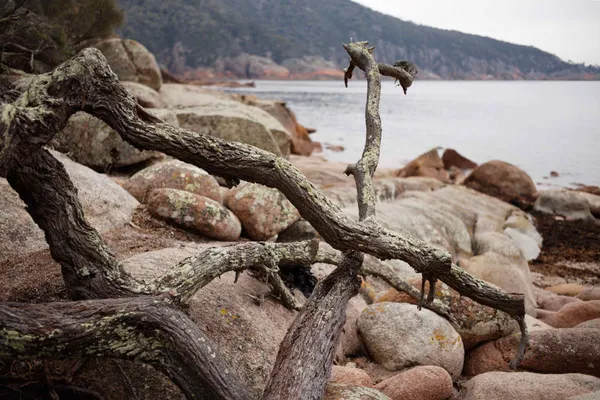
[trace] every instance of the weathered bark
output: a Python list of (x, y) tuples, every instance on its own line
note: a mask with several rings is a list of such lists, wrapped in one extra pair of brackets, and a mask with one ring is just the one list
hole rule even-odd
[[(141, 149), (161, 151), (218, 175), (244, 179), (280, 189), (328, 243), (338, 250), (356, 250), (384, 259), (399, 259), (407, 262), (419, 272), (449, 278), (448, 284), (460, 293), (468, 296), (472, 287), (479, 284), (467, 273), (461, 270), (459, 280), (453, 275), (450, 256), (446, 251), (386, 229), (369, 219), (364, 222), (352, 221), (320, 192), (290, 163), (269, 153), (245, 144), (225, 141), (210, 136), (188, 131), (165, 124), (141, 108), (119, 83), (116, 76), (110, 70), (102, 54), (97, 49), (86, 49), (51, 73), (37, 77), (19, 99), (12, 104), (0, 104), (0, 176), (49, 141), (56, 132), (64, 127), (70, 115), (81, 109), (105, 121), (131, 143)], [(496, 289), (498, 297), (507, 296)], [(487, 285), (488, 290), (495, 290)]]
[[(263, 397), (264, 400), (287, 399), (294, 400), (298, 399), (317, 400), (323, 397), (328, 379), (331, 373), (331, 366), (335, 349), (338, 343), (345, 320), (348, 301), (357, 294), (360, 286), (359, 272), (365, 255), (356, 251), (345, 251), (338, 268), (317, 286), (307, 303), (293, 323), (280, 347), (275, 365)], [(365, 112), (366, 124), (366, 141), (361, 159), (355, 164), (347, 166), (346, 173), (354, 176), (357, 188), (359, 215), (359, 221), (365, 225), (371, 222), (375, 225), (375, 210), (376, 198), (372, 179), (379, 161), (381, 137), (381, 122), (379, 112), (379, 104), (381, 88), (378, 66), (364, 42), (344, 45), (354, 64), (367, 73), (367, 100)]]
[(95, 229), (91, 227), (84, 217), (82, 208), (77, 196), (77, 191), (62, 164), (45, 149), (41, 149), (30, 154), (8, 171), (7, 180), (27, 206), (27, 210), (33, 219), (44, 232), (53, 258), (61, 265), (63, 277), (69, 296), (73, 299), (113, 298), (134, 295), (125, 284), (132, 279), (122, 269)]
[(172, 298), (164, 295), (157, 297), (146, 296), (137, 298), (98, 300), (59, 303), (35, 304), (0, 303), (0, 358), (7, 359), (60, 359), (86, 357), (110, 357), (141, 361), (150, 364), (170, 377), (190, 399), (246, 400), (250, 398), (240, 380), (224, 362), (215, 345), (184, 313), (171, 306)]
[[(97, 232), (85, 219), (75, 188), (62, 164), (43, 148), (32, 155), (9, 171), (7, 178), (12, 187), (19, 193), (33, 219), (45, 233), (53, 258), (61, 264), (63, 276), (70, 297), (74, 299), (95, 299), (157, 294), (167, 292), (174, 293), (184, 302), (213, 279), (229, 271), (238, 271), (280, 261), (302, 264), (310, 264), (316, 255), (318, 247), (317, 242), (281, 243), (265, 243), (255, 242), (204, 250), (197, 255), (184, 260), (163, 276), (154, 281), (137, 280), (125, 273)], [(277, 285), (277, 289), (286, 300), (290, 296), (285, 287)], [(298, 306), (288, 301), (293, 308)]]
[(449, 270), (451, 261), (449, 253), (423, 242), (383, 228), (373, 223), (364, 224), (350, 219), (330, 201), (289, 162), (270, 153), (245, 144), (225, 141), (211, 136), (189, 131), (163, 123), (139, 106), (134, 99), (119, 82), (98, 50), (90, 48), (57, 68), (52, 73), (37, 77), (19, 99), (12, 104), (1, 104), (0, 109), (0, 176), (51, 140), (53, 136), (65, 126), (69, 117), (77, 111), (82, 110), (101, 119), (115, 130), (128, 142), (140, 149), (159, 151), (202, 168), (210, 173), (229, 178), (233, 177), (280, 189), (300, 212), (315, 228), (323, 239), (339, 250), (358, 250), (383, 259), (402, 259), (421, 272)]
[[(269, 153), (244, 144), (227, 142), (213, 137), (184, 130), (164, 123), (138, 105), (121, 85), (98, 50), (87, 49), (49, 74), (36, 77), (21, 96), (11, 104), (0, 103), (0, 177), (5, 175), (26, 203), (32, 216), (45, 232), (53, 257), (60, 262), (70, 294), (75, 298), (94, 298), (148, 295), (168, 291), (184, 300), (215, 277), (228, 270), (238, 271), (251, 267), (267, 268), (268, 274), (276, 271), (276, 261), (310, 263), (318, 257), (314, 242), (295, 244), (266, 244), (256, 243), (209, 250), (181, 263), (161, 279), (151, 282), (138, 281), (125, 273), (97, 234), (84, 219), (74, 188), (62, 166), (42, 148), (63, 128), (72, 114), (82, 110), (101, 119), (114, 129), (128, 142), (141, 149), (160, 151), (202, 168), (231, 182), (241, 179), (280, 189), (327, 242), (344, 253), (339, 267), (319, 285), (290, 329), (282, 345), (264, 399), (317, 399), (321, 397), (330, 371), (332, 358), (344, 321), (347, 301), (358, 292), (358, 275), (365, 252), (382, 259), (402, 259), (431, 279), (440, 279), (459, 292), (494, 307), (524, 315), (523, 296), (505, 294), (452, 265), (448, 252), (384, 228), (375, 222), (375, 201), (372, 178), (378, 163), (381, 128), (378, 107), (380, 91), (379, 73), (397, 77), (405, 90), (412, 82), (412, 76), (401, 68), (376, 64), (365, 42), (345, 46), (351, 58), (351, 68), (357, 66), (366, 72), (369, 85), (366, 110), (367, 136), (363, 157), (346, 171), (354, 175), (358, 187), (360, 222), (351, 220), (322, 194), (290, 163)], [(171, 376), (180, 385), (191, 379), (196, 381), (183, 388), (189, 396), (202, 390), (223, 393), (230, 381), (220, 381), (204, 376), (210, 369), (209, 365), (189, 367), (189, 361), (177, 358), (186, 378)], [(173, 347), (181, 349), (191, 347), (189, 341), (201, 340), (197, 330), (186, 336), (175, 331), (170, 340)], [(37, 352), (36, 347), (22, 347), (4, 346), (9, 357), (56, 356)], [(26, 337), (28, 345), (49, 343), (48, 331), (34, 330)], [(286, 291), (275, 273), (273, 283), (287, 306), (295, 307), (292, 296)], [(110, 306), (99, 306), (89, 318), (100, 318), (110, 312)], [(95, 356), (119, 355), (97, 344)], [(19, 338), (29, 327), (21, 325), (12, 330)], [(19, 317), (17, 308), (25, 306), (15, 305), (8, 311)], [(137, 315), (142, 322), (147, 321), (140, 310)], [(205, 360), (199, 355), (194, 362), (202, 364)], [(146, 297), (121, 301), (145, 301)], [(229, 398), (244, 398), (241, 392)], [(60, 321), (53, 321), (60, 328)]]
[(262, 399), (267, 400), (287, 399), (292, 400), (317, 400), (322, 398), (331, 372), (331, 366), (336, 346), (339, 340), (346, 316), (346, 309), (349, 299), (356, 295), (360, 286), (360, 281), (355, 273), (362, 263), (363, 255), (358, 252), (346, 252), (340, 266), (317, 285), (310, 297), (288, 331), (282, 343), (271, 375)]
[[(359, 274), (364, 275), (369, 275), (383, 279), (387, 283), (399, 292), (404, 292), (416, 300), (420, 300), (423, 294), (423, 293), (411, 285), (401, 279), (388, 268), (384, 265), (363, 264)], [(456, 322), (448, 307), (444, 303), (434, 298), (433, 300), (422, 305), (425, 307), (443, 316), (455, 325)]]

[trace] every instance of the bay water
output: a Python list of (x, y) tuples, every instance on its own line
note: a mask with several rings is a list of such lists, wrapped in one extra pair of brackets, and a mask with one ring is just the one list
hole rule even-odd
[[(600, 185), (600, 82), (532, 81), (422, 81), (416, 80), (406, 94), (391, 81), (383, 81), (380, 109), (383, 131), (380, 167), (399, 168), (415, 157), (435, 147), (452, 148), (479, 164), (496, 158), (511, 163), (526, 171), (541, 188), (555, 186), (573, 187), (577, 184)], [(341, 81), (256, 81), (256, 87), (233, 90), (267, 98), (284, 100), (293, 111), (302, 125), (318, 129), (311, 137), (316, 141), (345, 147), (343, 152), (323, 151), (327, 159), (353, 163), (360, 157), (365, 139), (364, 109), (366, 98), (366, 80), (351, 80), (347, 89)], [(560, 177), (550, 178), (550, 171), (557, 171)]]

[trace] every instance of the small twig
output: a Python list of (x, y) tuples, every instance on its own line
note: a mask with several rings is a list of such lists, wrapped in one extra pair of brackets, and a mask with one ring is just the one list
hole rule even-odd
[(430, 275), (428, 278), (429, 284), (429, 290), (427, 298), (427, 303), (430, 304), (432, 303), (435, 297), (435, 293), (437, 280), (436, 278)]
[[(369, 275), (381, 278), (396, 290), (400, 292), (404, 292), (417, 301), (421, 302), (422, 294), (423, 292), (399, 278), (392, 270), (380, 261), (377, 261), (363, 264), (360, 273), (362, 275)], [(459, 326), (458, 322), (452, 314), (448, 305), (437, 299), (435, 299), (430, 302), (423, 302), (422, 306), (446, 318), (449, 322), (455, 326)], [(424, 278), (421, 282), (425, 282)]]
[(259, 306), (259, 307), (263, 305), (265, 298), (264, 294), (260, 294), (258, 297), (253, 295), (247, 294), (247, 296), (254, 300), (257, 306)]
[(274, 254), (273, 257), (266, 259), (264, 264), (259, 267), (264, 273), (267, 279), (267, 283), (271, 283), (274, 293), (278, 295), (283, 305), (288, 308), (296, 310), (299, 310), (301, 307), (296, 300), (294, 296), (285, 284), (279, 274), (278, 264), (279, 260)]
[(524, 316), (518, 316), (513, 318), (518, 322), (521, 333), (521, 337), (517, 351), (515, 356), (509, 364), (509, 367), (514, 370), (518, 367), (523, 360), (526, 350), (529, 345), (529, 336)]
[(419, 311), (421, 310), (424, 303), (425, 291), (425, 286), (427, 279), (425, 278), (425, 274), (422, 275), (421, 284), (421, 289), (419, 298), (418, 307), (417, 307)]
[(130, 220), (128, 224), (132, 227), (140, 231), (145, 232), (143, 229), (131, 221)]

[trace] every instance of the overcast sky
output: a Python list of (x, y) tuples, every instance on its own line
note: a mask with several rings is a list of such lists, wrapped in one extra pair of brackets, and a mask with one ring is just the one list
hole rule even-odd
[(423, 25), (481, 35), (518, 44), (531, 45), (552, 53), (565, 60), (600, 65), (600, 0), (414, 0), (353, 0), (375, 10)]

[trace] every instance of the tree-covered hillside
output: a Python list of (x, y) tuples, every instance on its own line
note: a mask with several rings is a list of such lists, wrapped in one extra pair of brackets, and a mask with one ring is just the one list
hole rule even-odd
[(122, 30), (123, 35), (140, 41), (156, 54), (160, 62), (172, 68), (212, 66), (217, 59), (245, 53), (269, 57), (280, 64), (289, 59), (312, 55), (320, 56), (341, 66), (347, 58), (340, 43), (352, 40), (368, 40), (378, 48), (378, 58), (390, 63), (398, 59), (408, 59), (417, 64), (422, 72), (435, 74), (443, 78), (541, 78), (564, 77), (579, 78), (600, 73), (600, 69), (566, 63), (553, 55), (533, 47), (516, 45), (484, 37), (422, 26), (379, 13), (349, 0), (174, 0), (167, 2), (160, 0), (118, 0), (126, 12), (126, 22)]

